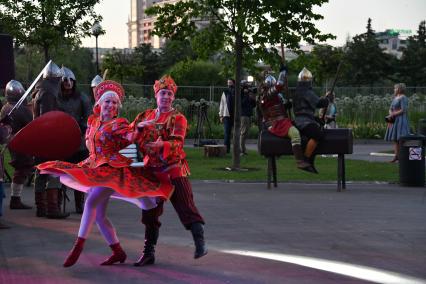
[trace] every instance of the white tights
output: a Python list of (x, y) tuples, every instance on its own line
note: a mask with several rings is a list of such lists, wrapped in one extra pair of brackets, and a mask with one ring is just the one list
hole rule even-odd
[(95, 221), (101, 233), (110, 246), (111, 245), (119, 242), (115, 229), (110, 221), (106, 216), (106, 211), (110, 196), (115, 192), (112, 189), (103, 187), (94, 187), (88, 192), (81, 220), (78, 236), (82, 238), (87, 239), (93, 225), (94, 221)]

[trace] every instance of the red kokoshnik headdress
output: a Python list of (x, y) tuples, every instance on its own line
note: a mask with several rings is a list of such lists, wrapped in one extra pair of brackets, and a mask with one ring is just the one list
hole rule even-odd
[(156, 95), (158, 91), (162, 89), (166, 89), (172, 91), (174, 95), (175, 94), (176, 94), (178, 88), (175, 82), (171, 76), (167, 75), (165, 75), (160, 79), (155, 81), (155, 83), (153, 87), (154, 88), (154, 92)]
[(105, 80), (98, 84), (95, 89), (95, 93), (94, 96), (97, 103), (104, 93), (108, 92), (112, 92), (116, 93), (121, 103), (123, 101), (125, 94), (124, 88), (118, 83), (114, 81), (110, 80)]

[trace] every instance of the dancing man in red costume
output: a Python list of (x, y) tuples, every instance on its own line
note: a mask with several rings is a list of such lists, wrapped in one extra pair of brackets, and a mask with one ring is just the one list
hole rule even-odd
[[(194, 258), (199, 258), (207, 254), (207, 249), (204, 240), (203, 219), (195, 205), (193, 198), (192, 187), (188, 177), (190, 173), (189, 167), (185, 158), (186, 155), (183, 149), (184, 141), (187, 129), (187, 121), (184, 115), (172, 107), (175, 96), (177, 90), (177, 86), (171, 77), (166, 75), (155, 82), (154, 89), (157, 105), (157, 109), (150, 109), (138, 115), (132, 124), (139, 132), (136, 136), (136, 141), (139, 145), (140, 149), (144, 156), (144, 167), (155, 172), (168, 173), (175, 188), (170, 200), (176, 211), (185, 229), (190, 230), (194, 239), (195, 247)], [(145, 244), (143, 254), (140, 258), (134, 265), (139, 266), (154, 264), (155, 260), (154, 254), (161, 224), (158, 218), (162, 215), (164, 202), (160, 202), (157, 207), (149, 210), (142, 210), (142, 222), (145, 226)]]

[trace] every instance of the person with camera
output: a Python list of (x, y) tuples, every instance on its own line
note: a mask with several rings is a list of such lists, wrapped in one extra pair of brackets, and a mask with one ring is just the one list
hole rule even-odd
[(387, 127), (384, 139), (386, 141), (390, 141), (394, 143), (394, 156), (390, 163), (396, 163), (399, 159), (399, 143), (400, 137), (404, 136), (409, 134), (408, 109), (408, 99), (405, 94), (406, 87), (404, 83), (399, 83), (394, 85), (394, 97), (390, 106), (389, 111), (389, 115), (384, 118), (387, 123)]

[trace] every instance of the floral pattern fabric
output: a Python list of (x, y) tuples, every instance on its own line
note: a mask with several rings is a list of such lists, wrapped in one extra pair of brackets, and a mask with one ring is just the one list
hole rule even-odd
[[(136, 129), (138, 123), (147, 120), (155, 120), (154, 124), (145, 127), (136, 135), (136, 141), (139, 146), (140, 150), (144, 156), (144, 160), (145, 166), (157, 171), (166, 172), (170, 174), (172, 178), (190, 175), (189, 167), (185, 159), (186, 155), (183, 149), (184, 141), (187, 129), (187, 121), (184, 115), (175, 110), (169, 111), (171, 112), (161, 113), (156, 109), (150, 109), (137, 116), (130, 126), (134, 129)], [(160, 152), (153, 151), (144, 146), (150, 142), (155, 142), (160, 137), (164, 145)]]
[(134, 168), (129, 166), (132, 161), (117, 152), (130, 144), (127, 138), (130, 129), (127, 120), (122, 118), (117, 118), (104, 123), (101, 122), (98, 116), (91, 116), (88, 121), (88, 127), (86, 133), (90, 153), (88, 158), (77, 164), (59, 161), (51, 161), (40, 164), (36, 167), (44, 173), (54, 174), (61, 177), (61, 181), (67, 181), (67, 185), (71, 183), (75, 189), (86, 192), (91, 187), (107, 187), (112, 189), (116, 192), (114, 195), (120, 198), (160, 197), (167, 200), (172, 194), (173, 187), (167, 174), (155, 173), (144, 168)]

